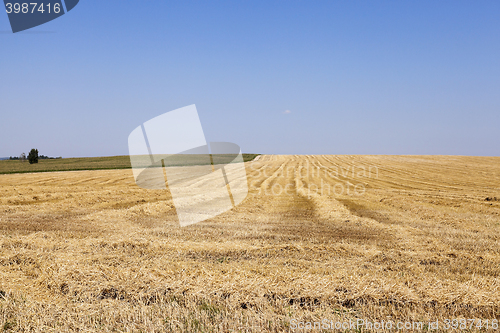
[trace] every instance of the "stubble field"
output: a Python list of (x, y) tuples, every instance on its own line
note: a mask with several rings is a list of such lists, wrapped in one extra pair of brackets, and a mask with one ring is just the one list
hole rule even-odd
[(141, 189), (135, 185), (131, 170), (80, 171), (0, 175), (0, 330), (44, 332), (88, 331), (105, 332), (288, 332), (295, 322), (312, 322), (326, 319), (336, 322), (361, 319), (423, 322), (457, 318), (500, 319), (500, 157), (419, 156), (261, 156), (258, 161), (246, 163), (249, 193), (245, 201), (234, 209), (209, 220), (183, 228), (179, 227), (171, 197), (167, 191)]

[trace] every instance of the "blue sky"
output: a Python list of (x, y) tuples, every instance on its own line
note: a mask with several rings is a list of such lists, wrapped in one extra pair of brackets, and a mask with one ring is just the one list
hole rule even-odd
[(24, 32), (11, 34), (7, 14), (0, 14), (0, 156), (18, 155), (35, 147), (44, 155), (65, 157), (123, 155), (128, 154), (127, 141), (129, 133), (140, 124), (162, 113), (196, 103), (207, 141), (227, 141), (239, 144), (245, 152), (273, 154), (401, 154), (500, 155), (500, 1), (182, 1), (82, 0), (71, 12), (51, 22)]

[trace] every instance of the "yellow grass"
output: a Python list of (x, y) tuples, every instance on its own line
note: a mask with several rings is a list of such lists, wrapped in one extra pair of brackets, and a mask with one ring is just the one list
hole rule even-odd
[(219, 216), (192, 226), (179, 228), (169, 192), (141, 189), (135, 185), (131, 170), (85, 171), (0, 175), (0, 330), (44, 332), (82, 331), (113, 332), (274, 332), (289, 331), (292, 318), (301, 321), (365, 319), (376, 320), (426, 321), (449, 318), (470, 318), (491, 319), (500, 317), (500, 157), (404, 156), (262, 156), (258, 161), (247, 163), (250, 193), (240, 206)]

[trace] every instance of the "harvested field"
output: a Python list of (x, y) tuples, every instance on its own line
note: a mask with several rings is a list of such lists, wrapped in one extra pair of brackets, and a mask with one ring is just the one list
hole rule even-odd
[(500, 157), (420, 156), (325, 156), (263, 156), (256, 162), (247, 162), (249, 195), (241, 205), (212, 219), (184, 228), (179, 228), (170, 194), (166, 191), (141, 189), (135, 185), (131, 170), (80, 171), (0, 175), (0, 330), (47, 332), (81, 331), (112, 332), (282, 332), (291, 329), (291, 321), (356, 320), (430, 321), (459, 318), (500, 319)]

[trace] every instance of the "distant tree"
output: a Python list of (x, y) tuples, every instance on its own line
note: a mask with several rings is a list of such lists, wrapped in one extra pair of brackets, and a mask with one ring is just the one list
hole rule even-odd
[(28, 156), (28, 160), (30, 164), (38, 163), (38, 150), (36, 149), (31, 149)]
[(27, 161), (26, 160), (26, 155), (24, 152), (20, 155), (19, 159), (23, 162)]
[(59, 157), (51, 157), (43, 155), (39, 155), (39, 160), (48, 159), (52, 159), (61, 158)]

